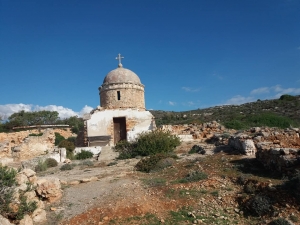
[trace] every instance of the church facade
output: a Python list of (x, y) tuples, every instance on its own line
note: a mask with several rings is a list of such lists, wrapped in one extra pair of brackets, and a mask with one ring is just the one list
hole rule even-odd
[(123, 67), (121, 60), (123, 57), (119, 54), (117, 58), (119, 62), (118, 68), (111, 71), (106, 75), (101, 86), (99, 87), (100, 105), (89, 113), (84, 115), (85, 125), (85, 142), (86, 146), (107, 146), (105, 145), (113, 146), (118, 142), (122, 140), (132, 141), (135, 140), (138, 135), (143, 132), (147, 132), (155, 129), (155, 121), (153, 116), (150, 112), (145, 110), (144, 86), (141, 82), (139, 77), (132, 71)]

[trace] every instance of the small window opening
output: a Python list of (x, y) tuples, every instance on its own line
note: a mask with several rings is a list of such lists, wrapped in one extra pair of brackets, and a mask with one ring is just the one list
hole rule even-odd
[(117, 91), (117, 99), (120, 100), (121, 98), (120, 91)]

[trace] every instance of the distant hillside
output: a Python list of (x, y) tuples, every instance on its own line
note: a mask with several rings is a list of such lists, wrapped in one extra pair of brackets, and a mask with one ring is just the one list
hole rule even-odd
[(269, 100), (258, 100), (255, 102), (246, 103), (241, 105), (229, 105), (217, 106), (204, 109), (199, 109), (188, 111), (178, 112), (155, 110), (151, 110), (151, 113), (155, 116), (157, 125), (168, 124), (202, 123), (215, 120), (229, 128), (240, 129), (247, 128), (253, 126), (276, 126), (284, 128), (291, 126), (300, 126), (300, 96), (282, 95), (279, 99)]

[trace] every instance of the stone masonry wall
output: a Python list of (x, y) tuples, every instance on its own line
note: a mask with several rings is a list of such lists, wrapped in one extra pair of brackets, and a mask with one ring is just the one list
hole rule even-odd
[[(107, 109), (134, 108), (141, 109), (145, 110), (144, 89), (143, 87), (137, 85), (133, 87), (130, 87), (134, 84), (125, 84), (122, 86), (118, 86), (114, 87), (114, 84), (111, 85), (106, 85), (110, 87), (111, 88), (105, 88), (101, 89), (100, 95), (100, 99), (101, 107)], [(118, 96), (117, 92), (119, 91), (120, 93), (120, 100), (118, 100)]]

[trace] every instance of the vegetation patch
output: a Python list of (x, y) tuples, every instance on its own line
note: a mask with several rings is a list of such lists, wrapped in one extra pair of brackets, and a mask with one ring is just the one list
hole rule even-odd
[(172, 165), (173, 162), (171, 156), (172, 158), (172, 155), (166, 154), (158, 154), (154, 155), (151, 155), (150, 157), (142, 159), (137, 163), (135, 167), (137, 171), (146, 172), (146, 173), (153, 172), (154, 172), (163, 168), (165, 168), (171, 165)]
[(144, 179), (142, 180), (144, 184), (148, 186), (149, 187), (153, 187), (164, 186), (166, 183), (166, 179), (162, 178), (155, 177), (155, 178), (148, 179)]
[(65, 165), (61, 166), (60, 170), (64, 171), (67, 170), (71, 170), (76, 166), (73, 164), (63, 164)]
[(81, 152), (76, 155), (75, 158), (78, 160), (84, 160), (90, 158), (94, 157), (93, 156), (93, 153), (89, 151), (81, 150)]
[(58, 163), (54, 158), (48, 158), (45, 160), (45, 163), (49, 169), (51, 167), (55, 167), (59, 164)]
[(182, 183), (196, 182), (198, 181), (207, 179), (208, 175), (202, 171), (196, 170), (191, 170), (185, 177), (177, 181), (177, 182)]
[(119, 152), (119, 159), (133, 158), (137, 156), (145, 156), (154, 155), (160, 153), (169, 153), (173, 151), (180, 143), (180, 139), (176, 136), (169, 133), (171, 132), (166, 132), (159, 130), (154, 130), (156, 131), (141, 133), (135, 142), (130, 143), (126, 141), (122, 141), (115, 146), (115, 150)]
[(38, 160), (38, 163), (35, 167), (35, 172), (42, 172), (47, 170), (48, 169), (48, 165), (47, 165), (46, 161), (44, 161), (40, 160), (39, 162)]

